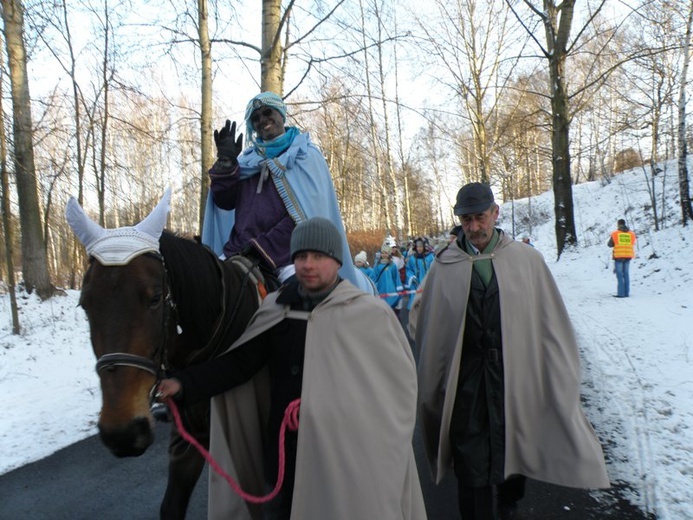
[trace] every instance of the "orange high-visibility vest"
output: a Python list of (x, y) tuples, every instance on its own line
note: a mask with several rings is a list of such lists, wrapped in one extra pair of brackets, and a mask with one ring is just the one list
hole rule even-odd
[(634, 246), (636, 239), (634, 232), (630, 231), (622, 231), (619, 230), (612, 232), (611, 237), (614, 244), (613, 249), (613, 258), (618, 259), (629, 259), (634, 258)]

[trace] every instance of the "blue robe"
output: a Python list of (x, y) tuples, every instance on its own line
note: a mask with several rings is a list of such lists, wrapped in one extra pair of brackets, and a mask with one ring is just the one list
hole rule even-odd
[[(402, 291), (403, 289), (398, 268), (394, 262), (388, 261), (387, 263), (379, 262), (373, 268), (372, 279), (377, 287), (378, 293), (391, 307), (395, 308), (402, 297), (398, 294), (393, 294)], [(392, 294), (391, 296), (381, 296), (385, 294)]]
[[(429, 252), (424, 254), (414, 253), (410, 254), (407, 258), (406, 265), (406, 280), (409, 290), (415, 291), (420, 287), (432, 264), (435, 258), (434, 254)], [(416, 293), (410, 293), (409, 298), (408, 309), (411, 309)]]

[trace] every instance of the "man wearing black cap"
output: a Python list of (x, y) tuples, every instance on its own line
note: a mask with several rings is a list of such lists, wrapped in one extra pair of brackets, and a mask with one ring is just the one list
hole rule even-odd
[(263, 518), (275, 520), (304, 519), (361, 519), (426, 520), (426, 516), (412, 446), (416, 414), (416, 370), (411, 348), (398, 320), (387, 304), (339, 277), (339, 269), (344, 259), (341, 235), (329, 219), (314, 217), (296, 226), (291, 237), (291, 256), (297, 277), (266, 297), (244, 334), (219, 358), (177, 373), (158, 384), (159, 399), (170, 397), (189, 404), (213, 396), (210, 453), (232, 476), (236, 474), (244, 491), (263, 496), (274, 488), (280, 466), (279, 436), (285, 408), (296, 399), (300, 399), (299, 433), (287, 431), (285, 439), (286, 454), (285, 479), (278, 496), (262, 507), (245, 502), (230, 490), (226, 481), (211, 472), (208, 509), (210, 519), (238, 519)]
[(495, 225), (500, 211), (489, 185), (471, 182), (458, 191), (454, 214), (460, 217), (461, 233), (436, 257), (410, 315), (410, 328), (419, 350), (419, 417), (433, 479), (439, 483), (452, 465), (458, 482), (460, 512), (465, 520), (493, 520), (507, 518), (524, 492), (525, 476), (569, 487), (598, 488), (609, 487), (601, 446), (580, 405), (580, 371), (577, 345), (565, 306), (541, 253), (510, 238)]

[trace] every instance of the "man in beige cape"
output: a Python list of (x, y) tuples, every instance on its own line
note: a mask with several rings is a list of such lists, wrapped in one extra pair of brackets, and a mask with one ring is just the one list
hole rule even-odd
[(524, 476), (569, 487), (598, 488), (610, 487), (600, 444), (580, 405), (580, 371), (577, 345), (570, 319), (551, 274), (540, 253), (494, 228), (499, 209), (488, 186), (472, 182), (459, 191), (454, 213), (461, 217), (462, 229), (457, 239), (436, 257), (410, 315), (410, 329), (419, 349), (419, 416), (433, 481), (440, 483), (448, 469), (454, 467), (459, 486), (461, 512), (465, 519), (498, 519), (499, 508), (511, 508), (524, 492)]
[[(287, 482), (294, 491), (265, 506), (248, 504), (239, 498), (218, 475), (210, 470), (209, 520), (257, 520), (265, 518), (290, 520), (426, 520), (425, 510), (412, 445), (416, 414), (416, 371), (412, 352), (401, 325), (388, 305), (337, 276), (343, 255), (340, 233), (329, 220), (317, 217), (299, 224), (292, 233), (291, 254), (296, 270), (297, 282), (290, 282), (266, 298), (242, 337), (216, 360), (186, 370), (160, 383), (159, 393), (179, 399), (203, 398), (229, 390), (213, 399), (210, 452), (223, 469), (238, 481), (245, 492), (264, 496), (274, 485), (275, 474), (268, 477), (265, 457), (276, 457), (277, 435), (277, 413), (282, 414), (286, 403), (300, 396), (299, 432), (287, 435)], [(241, 370), (252, 374), (244, 378), (237, 375)]]

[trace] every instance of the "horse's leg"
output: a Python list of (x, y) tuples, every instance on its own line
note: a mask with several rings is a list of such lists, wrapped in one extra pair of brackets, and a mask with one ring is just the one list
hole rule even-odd
[[(160, 520), (184, 520), (191, 495), (204, 467), (204, 459), (195, 448), (182, 438), (174, 424), (172, 426), (169, 448), (169, 464), (167, 488), (160, 509)], [(209, 401), (181, 410), (184, 425), (187, 431), (201, 444), (207, 449), (209, 445)]]

